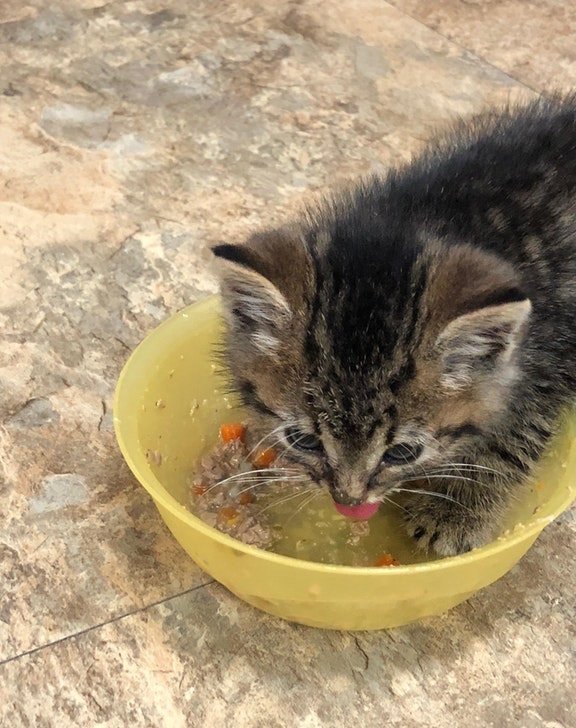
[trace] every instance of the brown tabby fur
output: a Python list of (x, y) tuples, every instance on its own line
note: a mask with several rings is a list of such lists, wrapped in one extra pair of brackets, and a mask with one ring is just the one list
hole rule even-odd
[(266, 428), (284, 430), (288, 456), (342, 504), (378, 501), (401, 492), (409, 531), (421, 547), (449, 556), (482, 545), (495, 535), (510, 500), (530, 474), (556, 428), (560, 411), (573, 399), (576, 373), (576, 103), (572, 96), (473, 119), (405, 168), (364, 182), (290, 226), (257, 235), (243, 245), (216, 246), (228, 323), (226, 358), (238, 390)]

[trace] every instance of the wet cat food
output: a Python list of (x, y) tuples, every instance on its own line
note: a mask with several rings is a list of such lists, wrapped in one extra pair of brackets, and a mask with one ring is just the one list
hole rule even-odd
[(221, 426), (218, 443), (202, 459), (198, 468), (189, 478), (188, 483), (192, 511), (208, 524), (240, 541), (259, 548), (302, 558), (329, 563), (346, 563), (359, 566), (393, 566), (399, 564), (388, 552), (384, 553), (375, 537), (387, 532), (383, 530), (371, 532), (371, 527), (366, 521), (343, 517), (327, 494), (283, 460), (276, 449), (264, 445), (253, 447), (246, 427), (241, 423), (228, 423)]

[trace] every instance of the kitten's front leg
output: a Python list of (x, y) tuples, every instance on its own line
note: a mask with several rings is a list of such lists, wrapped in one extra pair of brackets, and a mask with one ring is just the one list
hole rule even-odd
[(496, 536), (502, 520), (502, 516), (509, 502), (509, 488), (485, 478), (479, 479), (477, 483), (463, 483), (447, 478), (445, 481), (434, 479), (434, 487), (430, 488), (424, 478), (420, 484), (421, 492), (409, 494), (402, 498), (401, 504), (405, 509), (405, 518), (409, 535), (415, 540), (419, 548), (432, 551), (441, 556), (451, 556), (463, 553), (486, 544)]

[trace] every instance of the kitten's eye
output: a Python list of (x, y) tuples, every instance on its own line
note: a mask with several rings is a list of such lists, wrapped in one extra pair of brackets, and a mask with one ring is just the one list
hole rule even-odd
[(419, 444), (399, 443), (386, 451), (382, 459), (385, 464), (394, 465), (403, 465), (415, 461), (421, 454), (423, 450), (423, 446)]
[(312, 434), (304, 433), (296, 428), (290, 427), (285, 430), (285, 437), (289, 444), (298, 449), (305, 451), (318, 451), (322, 450), (322, 444), (319, 438)]

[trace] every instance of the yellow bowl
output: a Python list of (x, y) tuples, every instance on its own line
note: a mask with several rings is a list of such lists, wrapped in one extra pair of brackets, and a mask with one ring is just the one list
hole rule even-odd
[(561, 436), (542, 466), (537, 486), (529, 489), (512, 517), (510, 530), (489, 545), (461, 556), (426, 563), (383, 569), (323, 565), (263, 551), (239, 542), (210, 527), (186, 509), (186, 477), (203, 451), (215, 441), (219, 424), (229, 418), (232, 405), (221, 391), (222, 384), (212, 364), (212, 350), (220, 334), (219, 302), (215, 296), (175, 314), (150, 334), (133, 353), (121, 373), (116, 392), (114, 411), (115, 430), (122, 453), (135, 476), (150, 494), (172, 534), (199, 566), (245, 601), (278, 617), (316, 627), (352, 630), (389, 628), (446, 611), (503, 575), (523, 556), (545, 526), (569, 506), (576, 496), (576, 420), (571, 414)]

